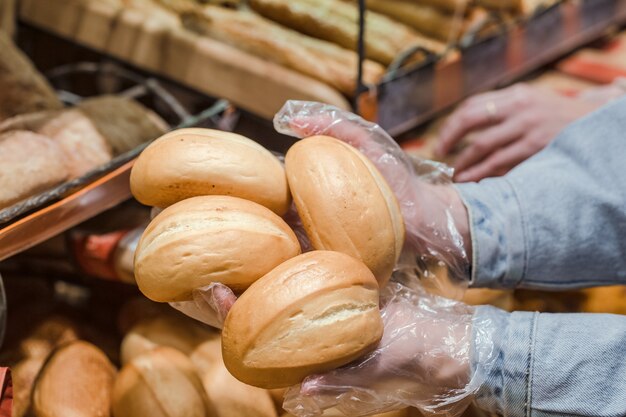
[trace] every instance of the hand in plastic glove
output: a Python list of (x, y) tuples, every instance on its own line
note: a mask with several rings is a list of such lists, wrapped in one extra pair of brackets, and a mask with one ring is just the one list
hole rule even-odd
[[(374, 163), (392, 188), (400, 204), (406, 228), (407, 251), (420, 256), (418, 265), (422, 270), (422, 278), (433, 274), (433, 263), (443, 264), (448, 267), (452, 281), (457, 284), (467, 282), (469, 260), (471, 253), (468, 214), (456, 190), (451, 186), (450, 171), (445, 165), (427, 161), (412, 161), (382, 128), (351, 113), (320, 103), (296, 101), (288, 101), (275, 117), (274, 124), (277, 131), (300, 138), (318, 135), (328, 135), (346, 142), (358, 149)], [(434, 282), (441, 281), (442, 277), (435, 277)]]
[(355, 417), (401, 409), (412, 406), (425, 413), (436, 413), (448, 416), (459, 416), (473, 399), (475, 393), (483, 383), (495, 361), (495, 339), (501, 330), (507, 313), (489, 308), (477, 316), (473, 307), (426, 293), (418, 288), (412, 289), (392, 281), (381, 293), (384, 304), (382, 315), (385, 327), (383, 337), (376, 351), (347, 366), (322, 375), (309, 376), (300, 386), (291, 388), (286, 394), (284, 408), (299, 417), (320, 416), (325, 409), (335, 408), (348, 416)]
[(487, 177), (503, 175), (520, 163), (541, 150), (562, 131), (564, 127), (598, 108), (602, 103), (568, 97), (543, 89), (523, 84), (518, 84), (508, 88), (475, 96), (466, 101), (447, 120), (440, 133), (440, 139), (436, 151), (439, 157), (445, 156), (470, 133), (475, 133), (475, 139), (457, 157), (455, 165), (455, 180), (462, 182), (477, 181)]

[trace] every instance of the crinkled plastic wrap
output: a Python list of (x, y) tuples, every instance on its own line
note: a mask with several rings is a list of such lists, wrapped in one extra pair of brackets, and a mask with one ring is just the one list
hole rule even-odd
[(496, 309), (481, 310), (481, 314), (475, 314), (475, 309), (462, 303), (426, 293), (416, 281), (412, 287), (391, 281), (381, 292), (382, 314), (385, 328), (383, 337), (377, 349), (372, 353), (354, 363), (322, 375), (309, 376), (300, 386), (290, 388), (285, 396), (284, 409), (299, 417), (321, 416), (323, 411), (331, 408), (351, 417), (363, 416), (411, 407), (415, 407), (425, 414), (433, 414), (456, 417), (460, 415), (473, 399), (475, 393), (485, 381), (497, 358), (496, 338), (505, 333), (507, 313)]
[(407, 232), (405, 250), (397, 268), (411, 275), (416, 271), (424, 286), (433, 292), (452, 298), (461, 298), (469, 280), (469, 264), (463, 241), (452, 216), (451, 207), (442, 196), (441, 190), (452, 184), (453, 170), (444, 164), (432, 161), (410, 158), (381, 127), (356, 115), (329, 105), (314, 102), (288, 101), (274, 118), (274, 126), (278, 132), (300, 138), (318, 135), (328, 135), (347, 142), (359, 150), (374, 163), (392, 188), (400, 204)]

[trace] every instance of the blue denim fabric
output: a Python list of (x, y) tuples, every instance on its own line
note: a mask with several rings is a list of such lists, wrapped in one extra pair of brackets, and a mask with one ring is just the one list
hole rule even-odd
[[(473, 255), (471, 284), (476, 287), (509, 288), (563, 289), (612, 284), (626, 284), (626, 98), (617, 101), (569, 127), (543, 151), (519, 166), (503, 178), (489, 179), (476, 184), (462, 184), (458, 188), (470, 213)], [(626, 416), (626, 316), (570, 314), (511, 313), (492, 341), (497, 357), (476, 397), (477, 405), (486, 410), (510, 417), (585, 416), (610, 417)], [(481, 315), (494, 314), (492, 309), (478, 308), (475, 319), (480, 323)], [(476, 337), (474, 351), (484, 351), (483, 340)], [(482, 366), (475, 357), (475, 370)]]
[[(476, 402), (479, 407), (487, 411), (508, 417), (537, 417), (576, 416), (613, 417), (626, 416), (626, 317), (612, 315), (574, 314), (502, 313), (508, 316), (508, 323), (503, 326), (502, 334), (494, 339), (498, 359), (491, 369), (486, 381), (476, 395)], [(478, 307), (477, 320), (483, 315), (493, 316), (493, 310), (488, 307)]]

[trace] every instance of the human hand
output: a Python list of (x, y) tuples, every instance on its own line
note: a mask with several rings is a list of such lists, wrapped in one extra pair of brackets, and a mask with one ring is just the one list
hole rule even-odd
[[(277, 131), (300, 138), (317, 135), (328, 135), (348, 143), (360, 151), (374, 163), (395, 193), (401, 208), (406, 230), (406, 259), (414, 260), (418, 254), (418, 266), (423, 280), (430, 280), (434, 289), (449, 278), (453, 285), (446, 285), (446, 293), (458, 283), (466, 283), (471, 252), (468, 215), (459, 195), (451, 185), (451, 171), (445, 165), (430, 161), (412, 161), (382, 128), (351, 113), (319, 103), (296, 101), (288, 101), (275, 117), (274, 124)], [(450, 271), (450, 277), (442, 277), (444, 266)], [(428, 268), (434, 264), (440, 268)], [(407, 266), (401, 260), (401, 267)], [(439, 270), (438, 276), (433, 272)]]
[(448, 119), (441, 130), (436, 153), (440, 157), (447, 155), (469, 134), (474, 133), (474, 139), (458, 156), (454, 165), (456, 182), (478, 181), (487, 177), (503, 175), (518, 164), (541, 150), (562, 131), (564, 127), (598, 108), (601, 104), (597, 102), (563, 96), (547, 90), (525, 84), (518, 84), (504, 89), (477, 95), (465, 101)]
[(473, 399), (475, 393), (485, 380), (496, 359), (494, 346), (498, 330), (502, 331), (505, 313), (496, 309), (488, 310), (487, 314), (475, 315), (475, 308), (426, 293), (418, 286), (408, 287), (398, 283), (392, 282), (381, 291), (382, 313), (384, 325), (384, 335), (376, 351), (351, 364), (322, 375), (309, 376), (300, 386), (292, 387), (285, 396), (284, 409), (299, 417), (321, 416), (324, 410), (334, 408), (348, 416), (355, 417), (414, 407), (425, 413), (435, 413), (448, 416), (459, 416)]

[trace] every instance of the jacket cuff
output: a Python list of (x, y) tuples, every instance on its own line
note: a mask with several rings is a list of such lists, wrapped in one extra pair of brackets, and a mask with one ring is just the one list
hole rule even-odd
[[(507, 315), (505, 329), (497, 329), (494, 333), (492, 354), (496, 359), (485, 369), (486, 379), (476, 393), (475, 402), (478, 407), (488, 412), (509, 417), (527, 417), (530, 402), (533, 354), (538, 313), (516, 312)], [(475, 373), (477, 369), (485, 367), (484, 359), (477, 355), (473, 355), (472, 368)], [(480, 322), (482, 317), (490, 314), (491, 307), (478, 307), (475, 320)], [(476, 352), (482, 348), (477, 344), (486, 343), (477, 334), (474, 338)]]
[(458, 184), (456, 186), (469, 213), (470, 231), (472, 242), (472, 268), (470, 285), (474, 287), (499, 288), (516, 288), (525, 275), (527, 264), (527, 243), (524, 214), (514, 189), (509, 181), (505, 178), (483, 180), (479, 183)]

